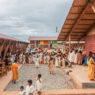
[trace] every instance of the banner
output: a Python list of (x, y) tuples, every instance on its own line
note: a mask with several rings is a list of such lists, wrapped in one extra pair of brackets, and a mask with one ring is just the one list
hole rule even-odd
[(48, 41), (44, 41), (44, 44), (48, 44)]
[(35, 44), (35, 42), (34, 41), (30, 41), (31, 44)]
[(54, 44), (57, 44), (57, 41), (54, 41)]
[(44, 44), (44, 41), (40, 41), (40, 44)]

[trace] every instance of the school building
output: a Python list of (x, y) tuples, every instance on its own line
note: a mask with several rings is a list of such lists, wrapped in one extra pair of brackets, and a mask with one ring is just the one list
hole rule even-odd
[(31, 46), (31, 48), (33, 48), (37, 47), (35, 48), (40, 47), (45, 47), (43, 48), (49, 47), (53, 44), (57, 44), (57, 37), (40, 37), (42, 36), (38, 37), (30, 36), (29, 39)]

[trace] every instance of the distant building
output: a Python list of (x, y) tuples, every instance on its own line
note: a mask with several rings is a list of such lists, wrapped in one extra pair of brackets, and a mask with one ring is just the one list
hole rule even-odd
[(57, 44), (57, 37), (40, 37), (42, 36), (38, 37), (34, 37), (30, 36), (29, 39), (30, 43), (32, 48), (37, 47), (49, 47), (53, 45), (51, 44)]

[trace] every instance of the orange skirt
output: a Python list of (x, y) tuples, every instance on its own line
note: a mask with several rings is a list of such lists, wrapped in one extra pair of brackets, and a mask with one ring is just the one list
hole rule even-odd
[(62, 66), (62, 60), (59, 61), (59, 66)]
[(42, 58), (42, 64), (44, 64), (44, 58)]
[(49, 71), (52, 72), (54, 71), (54, 68), (52, 64), (49, 66)]

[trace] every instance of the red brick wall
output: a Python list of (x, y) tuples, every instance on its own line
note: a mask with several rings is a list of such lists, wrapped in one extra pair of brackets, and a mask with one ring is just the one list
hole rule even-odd
[(86, 36), (85, 41), (85, 49), (87, 52), (87, 56), (89, 53), (89, 51), (95, 52), (95, 33), (94, 35), (90, 35)]

